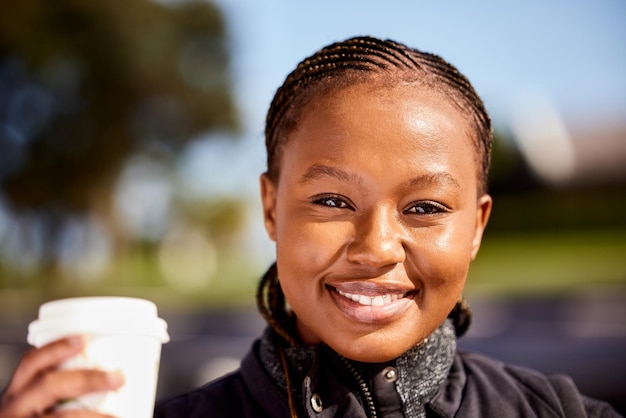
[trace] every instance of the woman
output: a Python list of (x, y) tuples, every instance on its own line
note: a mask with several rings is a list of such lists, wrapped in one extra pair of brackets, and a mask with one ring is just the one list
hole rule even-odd
[[(301, 62), (276, 93), (268, 113), (266, 128), (268, 168), (260, 180), (265, 225), (269, 236), (276, 244), (276, 264), (265, 274), (258, 291), (259, 308), (270, 326), (244, 359), (240, 370), (156, 407), (156, 417), (383, 417), (426, 417), (619, 416), (606, 404), (583, 397), (568, 378), (547, 376), (456, 349), (456, 337), (465, 331), (470, 316), (461, 296), (471, 261), (476, 257), (493, 203), (486, 187), (492, 138), (491, 124), (483, 104), (466, 78), (442, 59), (395, 42), (361, 36), (331, 45)], [(57, 372), (53, 366), (81, 349), (68, 340), (32, 352), (22, 361), (6, 393), (0, 417), (40, 416), (59, 400), (93, 390), (110, 390), (121, 384), (120, 376), (94, 372)], [(35, 410), (27, 405), (35, 395), (44, 397)]]

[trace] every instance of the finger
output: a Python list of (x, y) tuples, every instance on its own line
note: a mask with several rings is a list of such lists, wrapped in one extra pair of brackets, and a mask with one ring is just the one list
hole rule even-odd
[(31, 385), (27, 387), (17, 396), (12, 399), (5, 407), (7, 416), (16, 417), (42, 416), (44, 412), (49, 410), (63, 400), (72, 399), (91, 392), (100, 392), (117, 389), (123, 385), (125, 379), (119, 372), (106, 372), (95, 370), (58, 370), (43, 375)]
[(10, 383), (5, 392), (4, 398), (9, 398), (18, 393), (32, 381), (42, 372), (51, 368), (57, 367), (62, 362), (79, 353), (83, 349), (85, 344), (84, 339), (80, 336), (72, 336), (51, 343), (42, 347), (29, 350), (23, 357), (14, 373)]

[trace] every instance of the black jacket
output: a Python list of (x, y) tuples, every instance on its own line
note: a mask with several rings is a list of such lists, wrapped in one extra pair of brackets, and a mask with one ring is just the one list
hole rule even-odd
[[(561, 375), (547, 376), (525, 368), (513, 366), (473, 353), (457, 351), (448, 378), (435, 397), (426, 406), (426, 417), (478, 417), (482, 418), (545, 417), (620, 417), (607, 403), (586, 398), (580, 394), (571, 379)], [(160, 404), (155, 411), (155, 418), (192, 418), (290, 417), (288, 400), (275, 385), (258, 360), (258, 340), (243, 360), (239, 370), (186, 394)], [(370, 417), (363, 406), (363, 398), (348, 384), (349, 376), (341, 375), (341, 369), (327, 363), (318, 362), (303, 384), (304, 406), (309, 417)], [(380, 387), (373, 395), (376, 400), (378, 417), (403, 417), (401, 410), (393, 406), (399, 404), (399, 398)], [(317, 393), (322, 400), (323, 410), (315, 412), (311, 402), (312, 395)]]

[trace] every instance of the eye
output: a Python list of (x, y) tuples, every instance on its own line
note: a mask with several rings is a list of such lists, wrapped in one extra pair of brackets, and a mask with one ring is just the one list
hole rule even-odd
[(333, 208), (346, 209), (352, 209), (351, 205), (347, 203), (346, 199), (340, 196), (332, 195), (321, 196), (315, 197), (312, 201), (312, 203)]
[(405, 214), (428, 215), (434, 215), (447, 212), (450, 210), (447, 207), (439, 203), (430, 201), (424, 201), (422, 202), (417, 202), (411, 205), (408, 209), (404, 211)]

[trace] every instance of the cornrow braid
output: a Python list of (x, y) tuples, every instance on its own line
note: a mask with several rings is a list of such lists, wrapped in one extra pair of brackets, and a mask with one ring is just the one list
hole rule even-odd
[(278, 280), (276, 263), (273, 263), (261, 280), (257, 289), (256, 300), (258, 309), (262, 316), (276, 333), (283, 338), (286, 343), (291, 346), (296, 345), (295, 334), (293, 329), (293, 319), (286, 309), (286, 301)]
[(452, 311), (449, 313), (448, 318), (451, 320), (455, 330), (455, 334), (457, 338), (462, 336), (466, 333), (470, 326), (472, 321), (472, 312), (470, 307), (468, 303), (465, 298), (461, 298), (455, 305)]
[(378, 75), (383, 83), (419, 82), (446, 95), (473, 121), (477, 164), (479, 168), (478, 177), (480, 192), (485, 192), (490, 162), (492, 135), (491, 122), (482, 101), (473, 88), (468, 79), (453, 66), (437, 55), (420, 51), (391, 40), (382, 40), (371, 37), (356, 37), (340, 42), (334, 43), (320, 50), (302, 61), (286, 78), (283, 84), (277, 91), (272, 101), (266, 118), (265, 137), (267, 153), (267, 166), (268, 174), (273, 181), (277, 181), (279, 176), (279, 166), (282, 148), (285, 144), (286, 138), (296, 125), (306, 104), (317, 96), (326, 94), (333, 90), (364, 81)]

